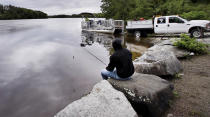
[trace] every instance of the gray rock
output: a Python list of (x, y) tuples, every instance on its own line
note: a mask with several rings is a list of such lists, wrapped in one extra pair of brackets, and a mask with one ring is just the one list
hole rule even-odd
[(182, 49), (177, 48), (176, 46), (170, 45), (170, 42), (167, 43), (168, 39), (167, 41), (165, 41), (162, 43), (154, 46), (148, 49), (148, 51), (169, 51), (174, 53), (177, 58), (183, 58), (190, 55), (190, 52), (187, 51)]
[(136, 72), (141, 73), (147, 74), (151, 74), (155, 75), (160, 76), (174, 75), (182, 71), (182, 67), (180, 62), (179, 61), (173, 53), (174, 52), (166, 51), (159, 50), (157, 51), (148, 51), (142, 56), (134, 61), (134, 64)]
[(173, 45), (173, 39), (169, 40), (165, 40), (161, 42), (158, 44), (156, 44), (162, 46), (165, 45)]
[(194, 56), (195, 54), (196, 53), (192, 52), (191, 51), (190, 56)]
[(173, 114), (168, 114), (167, 117), (174, 117)]
[[(172, 94), (173, 89), (173, 85), (171, 84), (167, 81), (157, 76), (144, 74), (135, 73), (132, 77), (132, 79), (128, 81), (121, 81), (110, 79), (108, 80), (113, 86), (115, 88), (118, 90), (123, 92), (129, 100), (134, 106), (137, 112), (147, 114), (143, 116), (159, 117), (167, 110), (169, 106), (169, 102), (173, 97), (173, 92)], [(144, 107), (144, 112), (146, 108), (148, 112), (149, 113), (144, 113), (140, 108)]]
[(85, 97), (81, 98), (81, 99), (74, 102), (69, 105), (64, 109), (61, 111), (56, 115), (53, 117), (137, 117), (137, 115), (136, 113), (127, 99), (122, 92), (120, 92), (116, 90), (112, 87), (108, 81), (107, 81), (104, 80), (97, 84), (96, 84), (90, 94)]
[(198, 39), (197, 38), (198, 41), (203, 43), (206, 44), (210, 44), (210, 35), (208, 38)]

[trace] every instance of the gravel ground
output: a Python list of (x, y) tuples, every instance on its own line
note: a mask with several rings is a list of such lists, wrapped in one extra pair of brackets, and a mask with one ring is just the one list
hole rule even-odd
[(181, 60), (184, 69), (183, 72), (183, 76), (172, 81), (173, 82), (175, 87), (174, 92), (175, 98), (171, 104), (171, 108), (168, 110), (167, 114), (169, 114), (169, 113), (174, 115), (174, 117), (210, 117), (210, 54), (207, 55), (197, 56), (184, 60)]

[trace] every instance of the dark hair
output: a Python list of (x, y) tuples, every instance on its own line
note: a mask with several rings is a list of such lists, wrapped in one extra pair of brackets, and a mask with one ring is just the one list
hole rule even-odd
[(122, 49), (121, 41), (122, 42), (120, 39), (115, 39), (112, 43), (112, 45), (115, 51), (118, 50)]

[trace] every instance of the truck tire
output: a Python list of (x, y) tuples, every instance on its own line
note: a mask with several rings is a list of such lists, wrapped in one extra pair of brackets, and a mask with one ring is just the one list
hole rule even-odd
[(142, 37), (147, 37), (147, 32), (143, 32), (142, 35)]
[(193, 29), (191, 32), (191, 37), (199, 38), (203, 37), (204, 34), (203, 33), (200, 29)]
[(135, 31), (134, 35), (136, 36), (136, 38), (142, 37), (141, 36), (141, 32), (139, 31)]

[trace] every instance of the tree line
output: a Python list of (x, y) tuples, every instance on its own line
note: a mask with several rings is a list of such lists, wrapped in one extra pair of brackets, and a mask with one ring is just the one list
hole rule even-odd
[[(82, 12), (81, 14), (76, 14), (68, 15), (64, 14), (54, 15), (49, 16), (45, 13), (40, 11), (35, 11), (30, 9), (22, 8), (10, 5), (4, 5), (0, 4), (0, 20), (17, 19), (32, 19), (49, 18), (82, 18), (83, 16)], [(93, 17), (100, 17), (100, 18), (104, 16), (102, 13), (91, 13), (95, 16)], [(93, 16), (89, 16), (85, 15), (85, 17), (91, 17)]]
[(143, 18), (148, 19), (152, 18), (153, 16), (162, 15), (162, 16), (167, 15), (180, 15), (180, 16), (189, 20), (194, 19), (210, 19), (210, 0), (101, 0), (102, 3), (101, 8), (103, 14), (105, 18), (124, 19), (122, 20), (137, 19), (143, 17)]
[[(81, 14), (76, 14), (68, 15), (64, 14), (56, 15), (47, 16), (50, 18), (80, 18), (87, 17), (92, 18), (90, 17), (95, 18), (93, 17), (102, 18), (104, 15), (101, 13), (89, 13), (85, 14), (83, 13), (79, 13)], [(91, 14), (93, 15), (90, 15)]]
[(83, 17), (79, 14), (68, 15), (64, 14), (60, 14), (58, 15), (52, 15), (47, 17), (50, 18), (80, 18)]
[(47, 18), (47, 14), (43, 12), (39, 11), (35, 11), (30, 9), (22, 8), (10, 5), (4, 5), (0, 4), (0, 20), (15, 19), (32, 19), (43, 18)]

